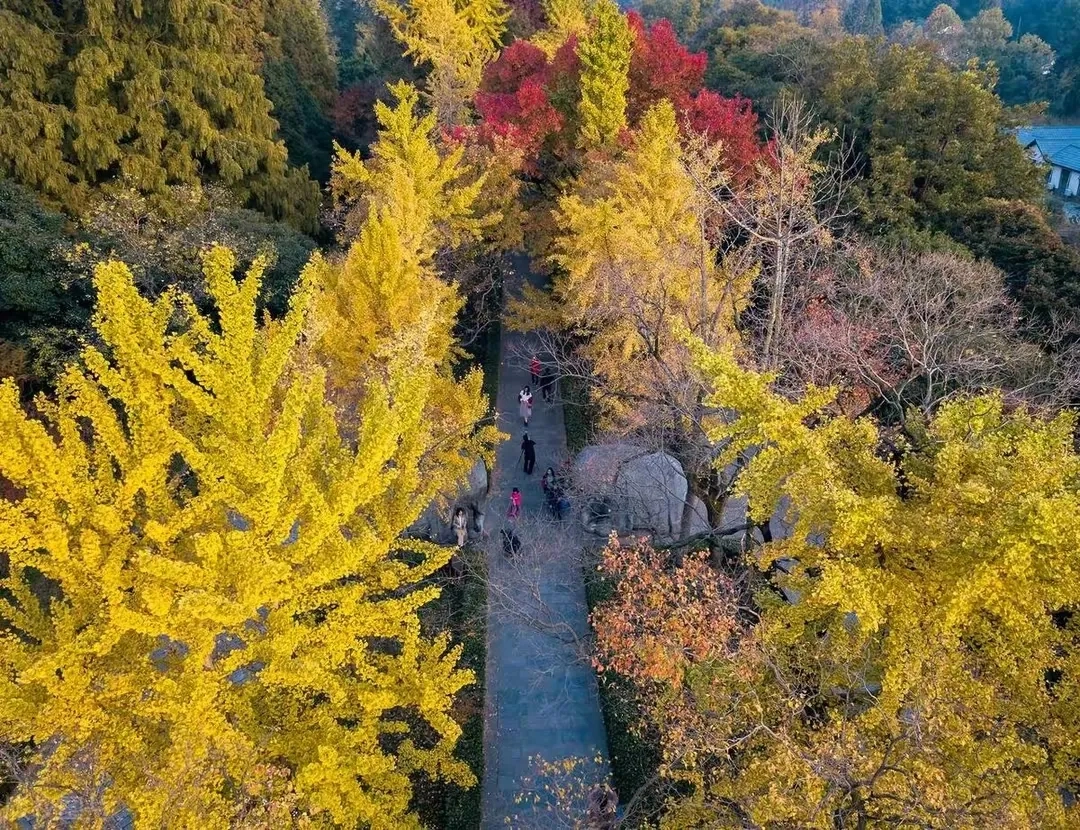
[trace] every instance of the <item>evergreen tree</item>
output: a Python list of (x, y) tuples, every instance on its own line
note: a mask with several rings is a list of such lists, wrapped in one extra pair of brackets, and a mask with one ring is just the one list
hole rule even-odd
[(276, 216), (313, 229), (318, 198), (317, 185), (286, 165), (286, 147), (275, 137), (276, 127), (257, 67), (263, 23), (259, 8), (236, 0), (135, 3), (6, 0), (0, 24), (0, 170), (70, 210), (81, 212), (93, 187), (121, 179), (145, 193), (164, 193), (169, 184), (194, 182), (202, 176), (216, 178)]
[(44, 208), (32, 192), (10, 180), (0, 179), (0, 349), (0, 377), (15, 377), (26, 390), (53, 382), (65, 363), (77, 357), (81, 337), (89, 332), (92, 307), (88, 239), (75, 236), (63, 215)]
[(884, 31), (882, 19), (882, 0), (850, 0), (849, 4), (844, 11), (843, 21), (845, 29), (854, 34), (876, 37), (883, 35)]
[(336, 60), (329, 30), (321, 8), (315, 0), (269, 0), (266, 11), (266, 29), (268, 38), (262, 70), (267, 95), (273, 105), (273, 115), (279, 124), (281, 136), (289, 150), (289, 162), (298, 167), (308, 166), (309, 172), (320, 181), (328, 180), (332, 149), (331, 120), (338, 84)]

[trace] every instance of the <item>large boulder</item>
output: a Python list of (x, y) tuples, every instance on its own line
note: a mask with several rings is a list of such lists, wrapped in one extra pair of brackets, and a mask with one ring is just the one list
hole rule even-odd
[(428, 506), (418, 519), (409, 529), (410, 535), (442, 543), (450, 542), (453, 538), (451, 519), (458, 506), (464, 508), (469, 517), (471, 529), (476, 532), (483, 533), (490, 485), (487, 466), (482, 459), (478, 459), (471, 469), (466, 481), (462, 483), (454, 494), (440, 506), (437, 502)]
[[(588, 531), (604, 537), (613, 530), (619, 534), (648, 533), (661, 542), (670, 542), (712, 530), (722, 532), (743, 528), (747, 521), (747, 500), (744, 495), (727, 498), (718, 527), (711, 527), (705, 504), (689, 490), (687, 479), (679, 461), (667, 453), (631, 444), (615, 443), (585, 447), (575, 459), (572, 473), (574, 493), (581, 506), (582, 523)], [(787, 501), (781, 504), (769, 524), (773, 539), (783, 539), (792, 532)], [(729, 480), (739, 469), (733, 465), (722, 472), (722, 479)], [(683, 534), (684, 507), (689, 509), (689, 521)], [(761, 533), (756, 529), (752, 532), (760, 542)]]
[(688, 496), (688, 483), (683, 469), (679, 461), (666, 453), (628, 444), (609, 444), (585, 447), (578, 455), (573, 466), (573, 486), (581, 501), (583, 523), (588, 530), (602, 535), (612, 530), (621, 533), (649, 533), (662, 540), (676, 540), (680, 535), (684, 506)]

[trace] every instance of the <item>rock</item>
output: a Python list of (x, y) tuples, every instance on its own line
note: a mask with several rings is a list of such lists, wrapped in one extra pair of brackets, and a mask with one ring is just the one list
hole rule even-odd
[[(580, 500), (582, 524), (590, 532), (604, 537), (614, 530), (618, 534), (651, 534), (662, 544), (683, 539), (682, 524), (684, 506), (689, 498), (690, 519), (685, 537), (712, 531), (705, 503), (690, 491), (681, 463), (670, 454), (631, 444), (616, 443), (585, 447), (575, 459), (572, 472), (573, 490)], [(743, 496), (733, 496), (727, 499), (716, 530), (720, 532), (743, 527), (747, 521), (747, 499)], [(769, 523), (773, 539), (779, 540), (791, 534), (790, 505), (784, 500)], [(729, 480), (740, 471), (733, 465), (723, 472), (722, 480)], [(760, 530), (752, 533), (760, 541)]]
[[(688, 496), (688, 484), (681, 464), (668, 454), (629, 444), (592, 445), (583, 449), (575, 460), (572, 473), (574, 490), (581, 495), (583, 504), (582, 519), (586, 528), (592, 532), (603, 535), (613, 530), (620, 533), (649, 533), (663, 541), (676, 540), (680, 535), (683, 507)], [(700, 505), (700, 514), (706, 528), (704, 505)]]
[(705, 504), (697, 495), (690, 494), (690, 505), (691, 517), (689, 526), (686, 535), (691, 536), (709, 531), (711, 527), (709, 523), (707, 510)]

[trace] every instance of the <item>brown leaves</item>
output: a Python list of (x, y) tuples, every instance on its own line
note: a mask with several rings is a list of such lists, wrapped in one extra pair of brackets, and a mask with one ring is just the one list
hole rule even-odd
[(644, 685), (659, 683), (677, 687), (682, 684), (685, 671), (693, 664), (726, 656), (730, 652), (733, 635), (738, 628), (736, 595), (731, 580), (709, 566), (705, 553), (688, 554), (678, 563), (667, 552), (658, 551), (642, 537), (631, 546), (613, 539), (604, 550), (600, 568), (617, 581), (614, 598), (597, 608), (592, 617), (598, 640), (597, 669), (614, 671)]

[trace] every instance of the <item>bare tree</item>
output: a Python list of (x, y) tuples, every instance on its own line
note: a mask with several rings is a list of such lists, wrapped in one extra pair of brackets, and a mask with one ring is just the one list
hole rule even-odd
[[(1021, 311), (1007, 294), (1002, 273), (987, 262), (973, 262), (948, 253), (915, 254), (856, 246), (816, 273), (816, 280), (802, 284), (788, 306), (795, 321), (783, 337), (783, 382), (796, 389), (808, 382), (841, 387), (858, 410), (877, 402), (887, 402), (899, 418), (912, 409), (927, 415), (948, 399), (959, 394), (1001, 390), (1008, 400), (1042, 406), (1065, 405), (1080, 388), (1076, 349), (1063, 343), (1049, 351), (1024, 335)], [(1047, 332), (1040, 333), (1039, 342), (1048, 343)]]
[(851, 212), (846, 198), (853, 172), (851, 152), (845, 143), (824, 162), (819, 157), (826, 146), (837, 140), (836, 131), (815, 126), (814, 113), (799, 99), (785, 96), (776, 104), (767, 122), (772, 136), (771, 159), (760, 164), (758, 174), (746, 188), (735, 190), (709, 188), (730, 224), (739, 232), (731, 235), (733, 242), (727, 253), (736, 254), (742, 260), (758, 261), (762, 267), (761, 287), (767, 298), (767, 310), (759, 324), (761, 331), (760, 362), (768, 369), (778, 364), (778, 344), (784, 327), (789, 285), (801, 275), (795, 271), (801, 263), (806, 271), (814, 262), (817, 250), (831, 246), (838, 225)]

